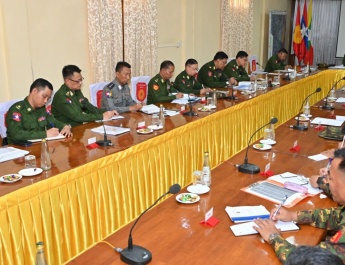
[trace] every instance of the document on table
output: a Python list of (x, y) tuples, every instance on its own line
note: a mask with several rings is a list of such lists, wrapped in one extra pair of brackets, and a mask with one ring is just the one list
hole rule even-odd
[(328, 157), (322, 154), (318, 154), (316, 155), (308, 156), (309, 159), (311, 159), (315, 161), (320, 161), (328, 159)]
[(130, 131), (130, 129), (128, 128), (118, 127), (114, 126), (104, 125), (104, 127), (102, 126), (95, 128), (91, 129), (92, 132), (101, 133), (99, 134), (104, 134), (104, 128), (105, 126), (106, 134), (111, 135), (117, 135), (125, 133)]
[(29, 153), (29, 151), (19, 149), (12, 147), (4, 147), (0, 148), (0, 162), (4, 162), (10, 160), (22, 157)]
[[(48, 140), (46, 141), (53, 140), (65, 139), (65, 136), (61, 134), (58, 135), (54, 137), (48, 137), (44, 139)], [(30, 140), (27, 141), (31, 142), (40, 142), (43, 140), (41, 139), (34, 139)]]
[(339, 120), (324, 118), (317, 117), (310, 123), (315, 124), (329, 125), (334, 126), (341, 126), (343, 122), (342, 120)]
[[(254, 226), (258, 226), (252, 221), (250, 222), (248, 222), (234, 225), (230, 226), (230, 228), (236, 237), (237, 236), (242, 236), (246, 235), (257, 234), (258, 232), (252, 227)], [(278, 221), (275, 225), (277, 228), (284, 232), (285, 231), (290, 231), (299, 230), (299, 227), (293, 222), (286, 222)]]
[(270, 217), (270, 213), (264, 206), (260, 205), (258, 206), (240, 206), (234, 207), (226, 206), (225, 210), (232, 221), (236, 223), (238, 222), (242, 222), (251, 221), (258, 218), (266, 219)]
[(155, 105), (151, 104), (150, 105), (146, 105), (141, 108), (141, 111), (147, 114), (159, 113), (160, 109), (160, 108)]
[(339, 97), (336, 101), (336, 103), (345, 103), (345, 98), (343, 97)]
[(124, 119), (124, 117), (119, 115), (116, 115), (112, 117), (112, 118), (104, 120), (96, 120), (97, 123), (109, 121), (113, 120)]

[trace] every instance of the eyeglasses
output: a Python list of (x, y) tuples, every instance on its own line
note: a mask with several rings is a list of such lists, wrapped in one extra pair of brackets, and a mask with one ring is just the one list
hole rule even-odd
[(283, 179), (290, 178), (295, 178), (295, 182), (294, 180), (293, 182), (300, 185), (305, 185), (309, 184), (309, 179), (302, 175), (293, 175), (285, 176), (281, 175), (279, 176), (283, 178)]
[(77, 84), (79, 84), (83, 82), (84, 78), (82, 76), (81, 80), (77, 80), (67, 79)]
[(192, 66), (188, 65), (188, 67), (190, 67), (193, 71), (197, 72), (198, 70), (198, 68), (193, 68)]

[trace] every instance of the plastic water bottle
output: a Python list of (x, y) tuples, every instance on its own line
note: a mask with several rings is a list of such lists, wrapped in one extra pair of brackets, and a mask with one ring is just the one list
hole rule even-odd
[(211, 184), (211, 172), (210, 168), (209, 153), (206, 151), (204, 154), (203, 171), (203, 181), (206, 186), (210, 186)]
[(47, 263), (44, 255), (44, 251), (43, 246), (44, 248), (44, 243), (42, 242), (37, 242), (36, 245), (37, 250), (36, 255), (36, 263), (34, 264), (39, 265), (47, 265)]
[(275, 140), (275, 128), (274, 124), (270, 124), (269, 127), (271, 131), (271, 140)]
[(307, 99), (305, 105), (304, 104), (304, 109), (303, 114), (304, 112), (305, 117), (309, 117), (310, 113), (310, 110), (309, 99)]
[(165, 125), (165, 121), (164, 110), (162, 103), (160, 106), (160, 111), (159, 115), (160, 127), (161, 125), (164, 129)]
[(49, 170), (51, 167), (51, 162), (49, 152), (48, 146), (46, 140), (47, 139), (42, 139), (41, 154), (41, 168), (44, 170)]
[(217, 94), (215, 89), (213, 89), (213, 96), (212, 94), (213, 100), (213, 105), (216, 106), (217, 106)]

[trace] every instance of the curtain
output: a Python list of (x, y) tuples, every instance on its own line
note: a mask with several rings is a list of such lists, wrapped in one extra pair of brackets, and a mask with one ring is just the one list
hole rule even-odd
[(124, 0), (124, 31), (125, 53), (125, 60), (131, 64), (132, 68), (132, 76), (140, 76), (147, 75), (152, 77), (156, 74), (157, 64), (157, 19), (156, 0)]
[(235, 57), (238, 51), (242, 50), (247, 52), (249, 55), (251, 52), (252, 40), (253, 18), (253, 0), (222, 0), (221, 7), (221, 49), (230, 57)]
[(88, 22), (89, 44), (91, 71), (90, 75), (91, 77), (91, 83), (113, 80), (114, 78), (115, 66), (117, 62), (123, 60), (122, 12), (122, 5), (121, 0), (88, 0), (87, 4), (88, 12)]

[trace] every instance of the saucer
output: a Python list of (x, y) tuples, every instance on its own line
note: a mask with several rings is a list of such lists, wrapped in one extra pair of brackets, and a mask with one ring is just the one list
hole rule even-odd
[(254, 149), (259, 150), (269, 150), (273, 147), (271, 145), (265, 144), (254, 144), (253, 147)]
[(268, 145), (272, 145), (276, 144), (276, 141), (269, 139), (265, 139), (267, 140), (264, 139), (259, 141), (261, 142), (260, 143)]
[(198, 184), (196, 185), (192, 185), (187, 187), (187, 190), (192, 193), (200, 195), (209, 192), (210, 188), (209, 187), (205, 185)]
[(141, 128), (143, 129), (139, 129), (138, 128), (137, 133), (142, 134), (149, 134), (153, 132), (153, 130), (148, 128)]
[(22, 180), (22, 176), (19, 174), (7, 174), (0, 177), (0, 182), (9, 183), (13, 183), (20, 180), (21, 178)]
[(39, 174), (42, 173), (43, 170), (40, 168), (25, 168), (27, 169), (23, 169), (18, 172), (20, 175), (25, 176), (34, 176)]
[[(307, 117), (305, 117), (301, 115), (300, 114), (299, 121), (308, 121), (311, 120)], [(298, 116), (294, 118), (296, 119), (297, 120), (298, 120)]]
[(163, 129), (163, 126), (162, 125), (156, 126), (158, 125), (150, 125), (146, 128), (153, 130), (158, 130)]
[(181, 193), (176, 196), (176, 200), (180, 203), (186, 204), (190, 204), (198, 202), (200, 199), (200, 198), (197, 194), (191, 193)]

